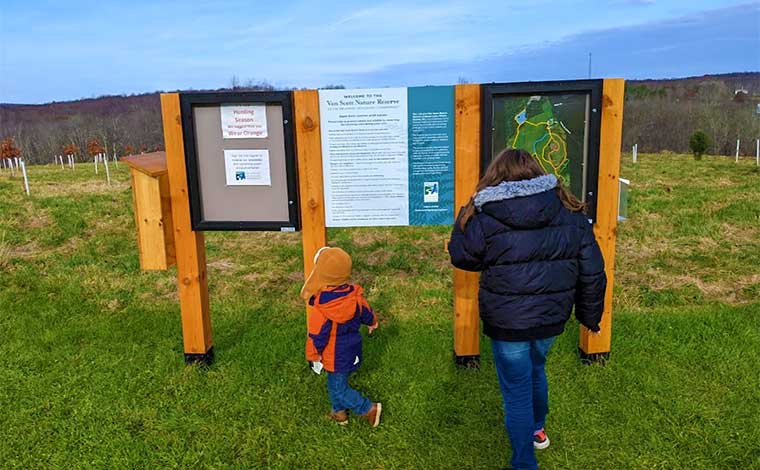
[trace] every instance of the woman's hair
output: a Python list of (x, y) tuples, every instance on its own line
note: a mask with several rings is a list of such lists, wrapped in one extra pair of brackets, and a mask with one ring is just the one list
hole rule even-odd
[[(488, 187), (497, 185), (504, 181), (515, 181), (531, 179), (547, 174), (546, 172), (532, 155), (527, 150), (507, 148), (501, 151), (491, 162), (476, 187), (475, 194)], [(562, 204), (570, 211), (579, 212), (585, 208), (585, 204), (579, 200), (563, 186), (562, 180), (558, 178), (557, 189)], [(458, 223), (463, 231), (467, 223), (475, 213), (474, 194), (465, 207)]]

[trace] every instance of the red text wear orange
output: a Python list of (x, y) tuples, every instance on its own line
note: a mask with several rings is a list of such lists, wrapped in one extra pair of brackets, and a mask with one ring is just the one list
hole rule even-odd
[(364, 297), (362, 288), (358, 285), (345, 285), (322, 290), (308, 300), (313, 309), (309, 318), (306, 346), (306, 359), (312, 361), (319, 360), (320, 356), (325, 369), (329, 372), (352, 372), (359, 367), (362, 357), (362, 338), (359, 331), (362, 324), (376, 325), (375, 315)]

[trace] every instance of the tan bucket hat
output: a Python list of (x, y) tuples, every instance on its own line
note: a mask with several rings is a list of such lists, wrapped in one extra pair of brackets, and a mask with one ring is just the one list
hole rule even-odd
[(305, 282), (300, 294), (303, 299), (307, 300), (321, 290), (328, 286), (338, 286), (348, 283), (350, 277), (352, 266), (352, 261), (350, 255), (340, 248), (334, 247), (323, 247), (316, 254), (314, 260), (314, 267)]

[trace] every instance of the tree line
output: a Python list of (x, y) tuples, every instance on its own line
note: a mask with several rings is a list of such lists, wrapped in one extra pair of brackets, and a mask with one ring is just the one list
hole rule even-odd
[(148, 151), (163, 149), (163, 140), (158, 93), (133, 97), (111, 97), (80, 101), (78, 107), (68, 103), (54, 103), (40, 106), (4, 105), (0, 109), (0, 122), (2, 126), (0, 137), (12, 137), (28, 163), (51, 163), (55, 155), (73, 155), (76, 161), (82, 161), (97, 153), (120, 156)]
[(670, 81), (655, 83), (628, 82), (626, 89), (626, 100), (624, 110), (623, 147), (625, 151), (638, 143), (640, 152), (655, 152), (670, 151), (678, 153), (690, 153), (689, 140), (696, 131), (704, 132), (712, 144), (706, 153), (717, 155), (735, 155), (737, 138), (741, 141), (740, 155), (755, 155), (755, 139), (760, 138), (760, 107), (760, 74), (742, 74), (747, 77), (741, 82), (714, 79)]
[[(737, 138), (741, 140), (741, 154), (754, 155), (754, 140), (760, 136), (760, 115), (756, 112), (760, 99), (760, 72), (685, 79), (650, 81), (629, 81), (626, 85), (626, 101), (624, 111), (623, 149), (628, 150), (637, 143), (641, 152), (663, 152), (689, 153), (689, 139), (695, 131), (702, 130), (713, 144), (707, 154), (734, 155)], [(73, 154), (79, 162), (89, 157), (92, 149), (118, 156), (164, 149), (159, 93), (127, 96), (113, 96), (44, 105), (0, 105), (0, 140), (10, 137), (28, 163), (51, 163), (54, 155)], [(272, 86), (265, 83), (241, 83), (234, 76), (227, 90), (244, 91), (273, 90)]]

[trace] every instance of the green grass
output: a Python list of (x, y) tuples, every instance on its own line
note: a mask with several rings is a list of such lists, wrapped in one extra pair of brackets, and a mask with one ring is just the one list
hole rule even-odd
[[(226, 232), (206, 234), (216, 361), (209, 371), (184, 366), (174, 271), (140, 273), (127, 171), (123, 166), (113, 171), (115, 184), (109, 188), (88, 164), (72, 172), (49, 167), (30, 167), (32, 197), (23, 196), (21, 180), (0, 175), (0, 417), (0, 468), (79, 467), (114, 468), (200, 467), (285, 468), (495, 468), (508, 462), (508, 443), (502, 425), (501, 404), (488, 342), (482, 341), (482, 370), (457, 372), (452, 363), (452, 276), (443, 247), (447, 228), (342, 229), (329, 231), (329, 239), (355, 255), (355, 275), (387, 322), (365, 341), (365, 363), (354, 379), (355, 386), (386, 405), (382, 426), (374, 430), (355, 419), (344, 429), (323, 418), (329, 407), (323, 378), (307, 371), (303, 359), (304, 313), (297, 296), (303, 277), (299, 234)], [(640, 155), (638, 165), (624, 164), (623, 176), (632, 179), (630, 219), (619, 227), (613, 351), (606, 367), (580, 365), (577, 358), (577, 327), (571, 324), (551, 351), (548, 368), (552, 409), (548, 424), (553, 446), (538, 455), (543, 469), (687, 469), (760, 468), (760, 270), (760, 174), (747, 162), (708, 158), (699, 163), (677, 155)]]

